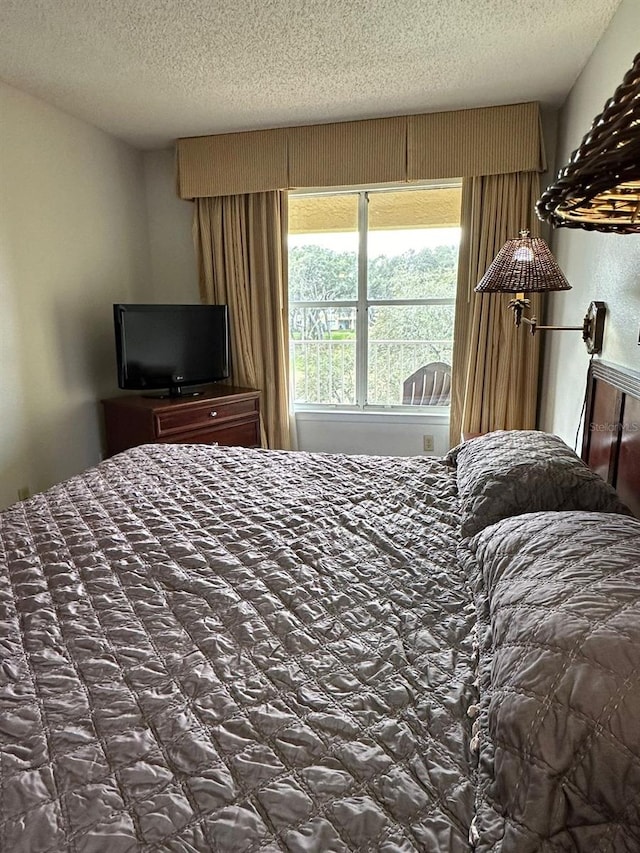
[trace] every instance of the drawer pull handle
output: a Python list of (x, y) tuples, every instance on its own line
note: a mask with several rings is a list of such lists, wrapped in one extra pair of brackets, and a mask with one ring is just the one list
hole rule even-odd
[(211, 411), (209, 414), (209, 416), (213, 418), (217, 416), (217, 411)]

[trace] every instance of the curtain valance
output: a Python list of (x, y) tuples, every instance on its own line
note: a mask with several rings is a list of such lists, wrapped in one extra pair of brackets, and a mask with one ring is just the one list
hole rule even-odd
[(538, 102), (377, 119), (223, 134), (179, 139), (177, 143), (177, 166), (178, 194), (187, 199), (306, 187), (342, 186), (465, 177), (543, 170), (545, 166)]
[(539, 105), (535, 102), (521, 104), (408, 116), (408, 136), (407, 181), (456, 177), (465, 178), (521, 172), (540, 172), (546, 169)]

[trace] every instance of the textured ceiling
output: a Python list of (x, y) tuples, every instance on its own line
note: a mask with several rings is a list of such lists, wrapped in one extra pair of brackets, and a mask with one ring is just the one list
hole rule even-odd
[(141, 148), (165, 147), (175, 138), (216, 132), (421, 112), (533, 100), (556, 106), (562, 103), (620, 2), (615, 0), (244, 0), (0, 0), (0, 79), (37, 96)]

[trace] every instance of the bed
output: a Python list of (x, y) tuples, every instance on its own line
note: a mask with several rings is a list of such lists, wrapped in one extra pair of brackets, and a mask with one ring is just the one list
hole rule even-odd
[(556, 437), (524, 432), (490, 434), (458, 446), (444, 459), (354, 457), (187, 445), (145, 445), (126, 452), (0, 514), (0, 849), (24, 853), (152, 851), (386, 851), (611, 851), (640, 849), (640, 559), (640, 526), (608, 485)]

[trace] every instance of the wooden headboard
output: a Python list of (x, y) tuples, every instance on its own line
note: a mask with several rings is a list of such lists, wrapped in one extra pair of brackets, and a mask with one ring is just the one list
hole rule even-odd
[(616, 488), (620, 497), (630, 508), (635, 515), (640, 518), (640, 374), (593, 359), (589, 368), (582, 453), (582, 458), (591, 468)]

